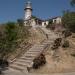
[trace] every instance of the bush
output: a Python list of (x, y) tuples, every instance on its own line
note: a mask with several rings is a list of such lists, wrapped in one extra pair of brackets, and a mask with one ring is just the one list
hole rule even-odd
[(6, 60), (0, 59), (0, 67), (3, 68), (10, 66), (9, 65), (8, 61)]
[(58, 38), (53, 42), (58, 46), (60, 46), (62, 39), (63, 38)]
[[(16, 53), (17, 50), (15, 50), (19, 47), (17, 46), (21, 46), (19, 45), (24, 41), (26, 44), (28, 42), (28, 38), (30, 35), (29, 31), (27, 31), (31, 28), (27, 27), (23, 26), (25, 25), (17, 25), (17, 24), (13, 22), (9, 22), (7, 23), (1, 28), (0, 33), (0, 58), (7, 59), (8, 59), (12, 56), (10, 55), (13, 54), (15, 52)], [(15, 55), (16, 55), (17, 54), (15, 54)]]
[(61, 46), (64, 48), (70, 47), (69, 46), (69, 41), (64, 41), (63, 45)]
[(9, 65), (8, 61), (4, 59), (0, 59), (0, 75), (4, 75), (2, 71), (6, 70)]
[(71, 36), (72, 35), (71, 31), (67, 30), (63, 31), (62, 34), (63, 34), (65, 38)]
[(49, 19), (49, 22), (47, 26), (45, 27), (47, 28), (51, 28), (52, 26), (52, 21), (53, 23), (52, 19)]
[(37, 69), (41, 66), (43, 66), (46, 62), (45, 56), (42, 54), (40, 54), (40, 56), (34, 59), (33, 62), (33, 69)]
[(71, 32), (75, 32), (75, 12), (73, 12), (66, 10), (68, 11), (65, 11), (62, 18), (62, 22), (65, 28), (71, 31)]
[(0, 53), (1, 57), (1, 58), (6, 59), (9, 57), (9, 53), (13, 52), (15, 50), (17, 42), (16, 43), (17, 37), (17, 32), (15, 23), (11, 22), (8, 22), (5, 26), (3, 33), (5, 34), (2, 34), (1, 38), (2, 37), (1, 39), (0, 37), (0, 51), (1, 55)]
[(14, 47), (16, 43), (17, 35), (15, 23), (11, 22), (9, 22), (3, 27), (5, 28), (1, 31), (0, 36), (1, 34), (0, 39), (0, 58), (5, 59), (7, 59), (9, 57), (9, 53), (10, 53), (15, 50), (12, 48)]
[(58, 48), (61, 44), (62, 38), (57, 38), (54, 42), (53, 46), (51, 47), (53, 50)]
[(75, 57), (75, 53), (74, 53), (72, 54), (70, 55), (74, 57)]
[(2, 74), (2, 71), (0, 71), (0, 75)]

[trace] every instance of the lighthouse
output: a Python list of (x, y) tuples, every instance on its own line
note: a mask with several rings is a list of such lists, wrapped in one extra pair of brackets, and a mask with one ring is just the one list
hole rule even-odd
[(26, 6), (24, 10), (25, 10), (25, 18), (24, 16), (25, 20), (29, 20), (31, 18), (32, 14), (32, 9), (31, 2), (29, 0), (26, 4)]

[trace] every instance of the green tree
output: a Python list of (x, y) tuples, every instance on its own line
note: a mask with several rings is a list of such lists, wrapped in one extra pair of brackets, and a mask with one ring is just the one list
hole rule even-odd
[(71, 12), (67, 11), (65, 12), (64, 13), (62, 18), (62, 22), (65, 28), (73, 32), (75, 32), (75, 12)]
[(71, 2), (70, 2), (72, 6), (75, 6), (75, 0), (71, 0)]
[(49, 22), (47, 26), (45, 27), (48, 28), (49, 28), (53, 30), (54, 28), (53, 22), (52, 19), (49, 19)]
[(7, 41), (11, 41), (12, 42), (17, 39), (17, 32), (16, 28), (17, 28), (16, 24), (12, 22), (8, 22), (6, 25), (5, 30)]
[(22, 19), (17, 19), (17, 24), (18, 22), (19, 26), (23, 26), (24, 24), (24, 20)]
[(17, 43), (16, 41), (17, 39), (17, 32), (15, 23), (11, 22), (9, 22), (5, 25), (5, 29), (3, 33), (3, 35), (1, 32), (0, 43), (0, 51), (1, 55), (0, 53), (1, 58), (8, 58), (9, 54), (14, 51)]
[(49, 24), (52, 24), (53, 23), (52, 19), (49, 19)]

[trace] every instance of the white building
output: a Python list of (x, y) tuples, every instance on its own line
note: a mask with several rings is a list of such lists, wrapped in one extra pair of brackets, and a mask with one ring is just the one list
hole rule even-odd
[(50, 23), (48, 22), (50, 21), (46, 20), (42, 22), (42, 26), (45, 27)]
[(26, 6), (24, 10), (25, 10), (25, 18), (24, 16), (25, 20), (29, 20), (31, 18), (32, 14), (32, 9), (31, 2), (28, 1), (26, 4)]
[(53, 19), (53, 23), (58, 24), (60, 24), (62, 21), (62, 17), (56, 17), (54, 18)]
[[(24, 23), (25, 26), (31, 25), (29, 26), (36, 27), (34, 26), (39, 25), (45, 27), (49, 24), (49, 20), (41, 20), (41, 19), (34, 16), (32, 16), (32, 9), (31, 2), (28, 1), (26, 4), (26, 6), (24, 10), (25, 10)], [(52, 18), (53, 23), (58, 24), (62, 23), (61, 22), (61, 17), (54, 17), (56, 18)]]
[[(26, 4), (24, 11), (25, 10), (24, 23), (25, 26), (31, 25), (29, 26), (35, 27), (35, 25), (40, 25), (46, 27), (44, 26), (48, 25), (48, 21), (45, 21), (38, 18), (34, 16), (32, 16), (32, 9), (31, 2), (28, 1)], [(34, 17), (35, 17), (35, 18), (34, 19)]]

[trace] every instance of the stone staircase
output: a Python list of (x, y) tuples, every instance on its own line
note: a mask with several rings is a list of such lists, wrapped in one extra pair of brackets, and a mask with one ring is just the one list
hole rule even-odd
[(16, 69), (16, 71), (27, 72), (27, 67), (32, 67), (33, 61), (33, 59), (39, 55), (43, 52), (44, 52), (44, 49), (45, 51), (47, 47), (52, 45), (52, 44), (55, 38), (56, 39), (57, 38), (55, 34), (54, 36), (54, 33), (52, 33), (49, 31), (48, 31), (44, 28), (45, 29), (41, 29), (44, 30), (44, 33), (45, 31), (47, 35), (48, 33), (48, 37), (51, 39), (47, 39), (45, 40), (40, 44), (36, 44), (31, 47), (27, 52), (24, 53), (26, 54), (24, 54), (19, 58), (15, 60), (12, 64), (10, 64), (9, 70), (11, 70), (15, 71)]
[(27, 69), (27, 67), (31, 67), (33, 62), (33, 59), (36, 57), (45, 50), (46, 50), (47, 47), (51, 44), (52, 44), (52, 41), (47, 40), (45, 41), (41, 44), (39, 45), (40, 44), (35, 45), (31, 48), (21, 57), (17, 59), (11, 64), (10, 65), (10, 69), (20, 71), (22, 71)]

